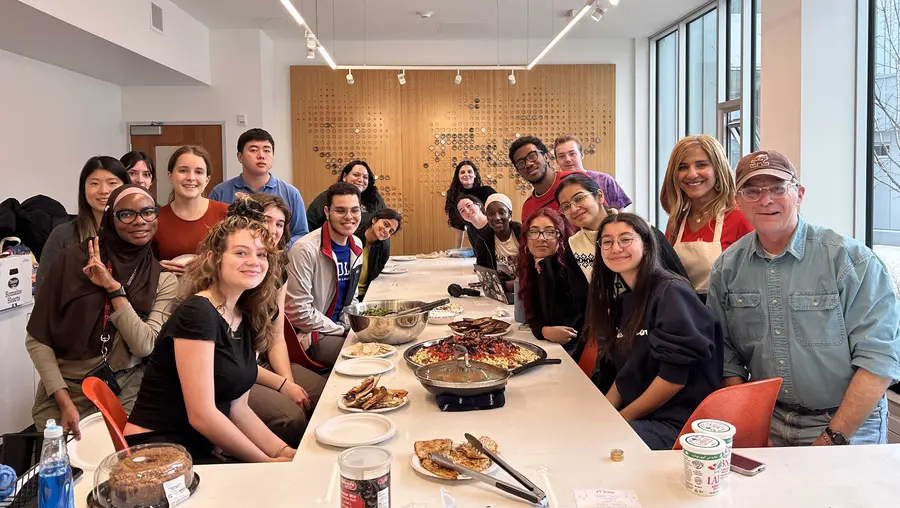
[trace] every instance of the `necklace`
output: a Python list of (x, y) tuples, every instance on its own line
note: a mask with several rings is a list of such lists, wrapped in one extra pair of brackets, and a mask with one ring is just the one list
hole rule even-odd
[(702, 219), (706, 216), (708, 211), (707, 210), (703, 210), (699, 215), (694, 214), (695, 220), (697, 224), (701, 223)]
[(234, 328), (234, 323), (237, 319), (236, 315), (234, 319), (230, 320), (226, 317), (226, 313), (223, 305), (215, 308), (220, 312), (222, 317), (226, 322), (229, 339), (234, 340), (236, 339)]

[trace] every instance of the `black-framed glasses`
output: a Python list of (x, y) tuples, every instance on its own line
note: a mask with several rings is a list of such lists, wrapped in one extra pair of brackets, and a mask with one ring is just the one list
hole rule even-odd
[(568, 214), (571, 210), (573, 206), (581, 206), (589, 196), (592, 196), (591, 192), (583, 191), (575, 194), (570, 202), (565, 202), (560, 204), (559, 211), (564, 214)]
[(784, 197), (790, 189), (797, 185), (795, 182), (785, 182), (769, 186), (761, 187), (745, 186), (736, 192), (749, 202), (755, 202), (760, 200), (764, 192), (767, 192), (770, 197), (774, 199), (778, 199)]
[(159, 212), (159, 206), (151, 206), (140, 209), (142, 210), (120, 209), (114, 213), (114, 217), (121, 222), (125, 224), (132, 224), (137, 218), (139, 216), (146, 222), (153, 222), (157, 219)]
[(602, 250), (607, 251), (611, 249), (614, 243), (618, 243), (619, 247), (623, 249), (630, 247), (633, 243), (636, 237), (632, 235), (624, 235), (614, 239), (611, 237), (607, 236), (600, 238), (599, 244)]
[(560, 233), (557, 229), (541, 230), (534, 230), (530, 229), (526, 231), (526, 236), (528, 239), (535, 240), (542, 238), (549, 240), (560, 237)]
[(523, 158), (517, 159), (514, 163), (515, 167), (519, 170), (524, 169), (527, 163), (530, 162), (535, 163), (538, 159), (542, 152), (538, 150), (532, 150)]

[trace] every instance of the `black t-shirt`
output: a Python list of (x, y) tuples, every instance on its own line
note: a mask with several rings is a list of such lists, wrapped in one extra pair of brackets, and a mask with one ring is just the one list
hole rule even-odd
[(158, 341), (146, 368), (136, 403), (129, 418), (129, 422), (156, 431), (184, 434), (197, 434), (189, 422), (174, 353), (174, 339), (214, 341), (214, 394), (216, 407), (225, 415), (229, 415), (231, 403), (250, 389), (256, 381), (257, 367), (248, 315), (243, 316), (241, 325), (233, 340), (229, 333), (229, 325), (208, 299), (198, 296), (191, 296), (177, 307), (160, 331)]

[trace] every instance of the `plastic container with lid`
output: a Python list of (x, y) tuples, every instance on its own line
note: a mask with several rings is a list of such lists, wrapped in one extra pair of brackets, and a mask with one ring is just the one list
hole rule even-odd
[(340, 506), (350, 508), (390, 508), (390, 477), (392, 454), (387, 450), (379, 447), (369, 446), (362, 446), (344, 450), (337, 459), (341, 474), (340, 488), (341, 500)]
[(88, 505), (92, 507), (111, 508), (138, 508), (149, 507), (162, 508), (175, 506), (186, 500), (197, 487), (199, 479), (193, 471), (192, 457), (182, 446), (175, 444), (148, 444), (135, 446), (112, 454), (103, 460), (95, 471), (93, 489), (88, 499)]
[(703, 434), (691, 433), (680, 436), (679, 441), (683, 449), (684, 471), (685, 483), (688, 490), (693, 493), (700, 496), (713, 496), (719, 493), (720, 487), (720, 477), (725, 451), (725, 443), (719, 438)]
[(737, 429), (732, 424), (720, 420), (708, 419), (701, 419), (692, 422), (692, 429), (694, 433), (704, 434), (716, 437), (720, 439), (725, 443), (726, 449), (721, 474), (721, 476), (724, 480), (730, 473), (730, 468), (733, 439)]

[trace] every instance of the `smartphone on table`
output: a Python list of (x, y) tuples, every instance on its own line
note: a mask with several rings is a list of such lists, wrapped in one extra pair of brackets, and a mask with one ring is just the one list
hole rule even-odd
[(746, 476), (754, 476), (765, 470), (766, 465), (763, 463), (742, 455), (732, 452), (731, 459), (731, 471)]

